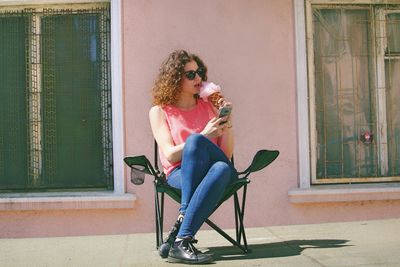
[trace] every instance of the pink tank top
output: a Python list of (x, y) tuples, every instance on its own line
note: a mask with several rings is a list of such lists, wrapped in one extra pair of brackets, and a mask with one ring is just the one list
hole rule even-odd
[[(197, 104), (194, 109), (188, 110), (182, 110), (174, 106), (170, 105), (163, 107), (163, 110), (166, 116), (167, 124), (169, 128), (171, 135), (175, 145), (178, 145), (184, 143), (189, 135), (193, 133), (200, 133), (204, 128), (209, 121), (211, 119), (216, 116), (216, 115), (212, 106), (209, 102), (206, 102), (199, 98)], [(163, 168), (166, 175), (170, 174), (173, 169), (180, 166), (181, 162), (177, 162), (173, 164), (168, 161), (159, 149), (160, 160)], [(217, 144), (217, 138), (215, 138), (210, 140), (216, 144)]]

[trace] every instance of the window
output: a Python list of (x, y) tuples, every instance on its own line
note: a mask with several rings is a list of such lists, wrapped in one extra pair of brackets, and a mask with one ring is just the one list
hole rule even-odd
[(112, 120), (111, 105), (110, 34), (110, 9), (108, 4), (73, 5), (24, 8), (13, 8), (9, 7), (0, 9), (0, 191), (17, 191), (91, 189), (113, 189)]
[(307, 37), (310, 129), (311, 167), (312, 184), (370, 182), (400, 181), (400, 40), (400, 5), (388, 4), (374, 4), (369, 1), (365, 4), (357, 0), (358, 5), (342, 4), (325, 4), (329, 1), (307, 1), (306, 11)]

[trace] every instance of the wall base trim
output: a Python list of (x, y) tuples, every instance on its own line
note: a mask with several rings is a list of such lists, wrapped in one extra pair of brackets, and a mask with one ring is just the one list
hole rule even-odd
[(400, 184), (396, 183), (386, 183), (384, 184), (374, 184), (342, 185), (330, 185), (312, 186), (309, 188), (302, 189), (298, 188), (289, 190), (288, 194), (290, 202), (295, 204), (306, 203), (316, 203), (339, 202), (375, 201), (400, 200)]
[(136, 197), (136, 195), (131, 193), (119, 194), (112, 192), (58, 192), (56, 193), (22, 193), (0, 194), (0, 211), (17, 211), (40, 210), (72, 210), (95, 209), (129, 209), (134, 208)]

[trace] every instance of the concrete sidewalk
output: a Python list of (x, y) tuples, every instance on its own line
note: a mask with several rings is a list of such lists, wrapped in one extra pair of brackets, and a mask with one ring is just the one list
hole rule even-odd
[[(197, 235), (199, 242), (196, 246), (201, 250), (207, 250), (214, 254), (215, 262), (210, 266), (285, 266), (306, 267), (319, 266), (400, 266), (400, 218), (387, 220), (290, 226), (282, 226), (247, 229), (248, 242), (252, 252), (244, 255), (236, 248), (232, 246), (214, 231), (204, 230)], [(159, 257), (155, 248), (155, 234), (131, 234), (127, 235), (97, 236), (62, 237), (54, 238), (0, 239), (0, 267), (19, 266), (112, 266), (180, 266), (169, 264)]]

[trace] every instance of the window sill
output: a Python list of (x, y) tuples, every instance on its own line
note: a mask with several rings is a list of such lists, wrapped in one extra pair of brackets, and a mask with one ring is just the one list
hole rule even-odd
[(288, 194), (290, 202), (295, 204), (308, 203), (319, 203), (342, 202), (372, 201), (400, 200), (400, 183), (386, 183), (382, 184), (362, 184), (340, 185), (322, 185), (312, 186), (311, 188), (301, 189), (300, 188), (289, 190)]
[(20, 193), (0, 194), (0, 211), (21, 211), (44, 210), (75, 210), (98, 209), (130, 209), (134, 207), (136, 196), (137, 195), (129, 193), (121, 194), (116, 194), (112, 192), (54, 192), (50, 193)]

